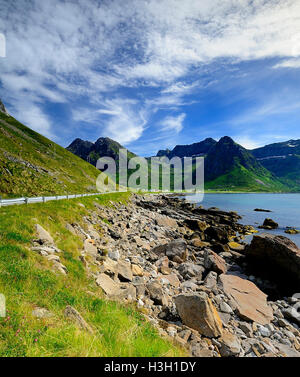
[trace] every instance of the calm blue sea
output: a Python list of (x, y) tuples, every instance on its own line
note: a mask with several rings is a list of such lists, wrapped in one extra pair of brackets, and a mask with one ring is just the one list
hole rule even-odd
[[(244, 218), (239, 222), (246, 225), (251, 225), (256, 228), (263, 223), (264, 219), (269, 217), (276, 221), (280, 227), (276, 230), (272, 231), (258, 230), (260, 231), (283, 235), (291, 239), (300, 247), (300, 234), (296, 235), (289, 235), (284, 233), (285, 227), (293, 227), (300, 230), (300, 194), (205, 194), (203, 202), (199, 202), (200, 195), (192, 194), (185, 197), (190, 201), (202, 205), (206, 208), (212, 207), (216, 207), (222, 210), (229, 211), (235, 211)], [(254, 209), (256, 208), (261, 208), (271, 210), (273, 213), (255, 212)]]

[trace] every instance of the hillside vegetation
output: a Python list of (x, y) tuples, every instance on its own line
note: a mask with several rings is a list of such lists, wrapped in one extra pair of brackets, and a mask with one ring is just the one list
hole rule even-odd
[(288, 189), (278, 178), (260, 164), (251, 153), (228, 137), (224, 137), (213, 147), (212, 147), (205, 160), (205, 188), (209, 189), (222, 190), (255, 191), (259, 192), (276, 191), (284, 191)]
[[(82, 239), (66, 229), (66, 224), (76, 222), (84, 228), (88, 226), (83, 222), (83, 217), (87, 215), (95, 208), (94, 202), (106, 206), (113, 205), (112, 201), (126, 203), (131, 199), (128, 193), (116, 193), (97, 197), (19, 206), (0, 208), (0, 292), (6, 296), (7, 304), (7, 318), (0, 318), (0, 356), (143, 356), (184, 356), (185, 352), (167, 341), (160, 338), (157, 332), (146, 322), (133, 304), (124, 305), (106, 300), (93, 279), (88, 277), (84, 265), (79, 258), (83, 246)], [(32, 239), (36, 237), (34, 227), (37, 222), (52, 234), (58, 248), (62, 250), (60, 258), (68, 271), (67, 275), (53, 273), (49, 261), (30, 249)], [(63, 315), (67, 305), (73, 306), (93, 329), (93, 334), (80, 329)], [(32, 311), (38, 307), (48, 309), (53, 315), (48, 318), (36, 318)]]
[(96, 179), (100, 172), (94, 167), (60, 146), (25, 126), (10, 116), (0, 111), (0, 193), (1, 197), (20, 196), (51, 195), (52, 194), (72, 194), (79, 193), (96, 192)]

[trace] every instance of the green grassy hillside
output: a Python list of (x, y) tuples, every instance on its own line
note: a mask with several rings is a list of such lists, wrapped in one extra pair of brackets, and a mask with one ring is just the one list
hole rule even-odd
[(238, 164), (233, 170), (228, 173), (224, 174), (211, 181), (205, 183), (205, 189), (210, 190), (226, 191), (251, 192), (285, 192), (289, 190), (286, 186), (276, 179), (268, 172), (264, 175), (258, 175), (253, 172), (248, 170), (244, 167)]
[(272, 192), (276, 191), (287, 191), (290, 189), (274, 175), (259, 163), (251, 153), (228, 137), (223, 137), (210, 151), (205, 160), (205, 188), (218, 190)]
[(26, 196), (96, 192), (95, 184), (99, 171), (94, 167), (60, 146), (20, 123), (12, 117), (0, 111), (0, 194), (2, 197), (17, 196)]
[[(81, 238), (74, 235), (66, 229), (66, 224), (76, 222), (86, 229), (87, 225), (82, 218), (95, 209), (94, 203), (110, 206), (112, 201), (126, 203), (130, 198), (128, 193), (117, 193), (102, 196), (36, 204), (0, 208), (0, 292), (6, 296), (7, 316), (0, 319), (0, 356), (63, 356), (124, 356), (184, 356), (186, 352), (163, 339), (143, 318), (134, 305), (123, 305), (106, 300), (93, 279), (88, 277), (83, 264), (79, 259), (83, 244)], [(52, 234), (58, 248), (62, 250), (60, 258), (69, 271), (67, 275), (56, 274), (52, 272), (49, 260), (30, 250), (31, 240), (35, 237), (34, 226), (37, 222)], [(67, 305), (73, 306), (93, 329), (92, 333), (81, 330), (63, 315)], [(31, 312), (37, 307), (45, 308), (54, 315), (49, 318), (35, 318)], [(85, 206), (79, 206), (79, 202)]]
[(281, 179), (291, 190), (299, 192), (300, 188), (300, 155), (295, 154), (293, 155), (287, 156), (284, 158), (270, 158), (259, 161), (264, 167), (270, 171), (275, 175)]

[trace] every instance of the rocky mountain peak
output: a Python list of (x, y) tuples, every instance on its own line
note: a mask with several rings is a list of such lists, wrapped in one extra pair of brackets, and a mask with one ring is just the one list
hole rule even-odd
[(9, 115), (2, 101), (1, 100), (0, 98), (0, 112), (5, 113), (3, 114)]
[(228, 136), (226, 136), (222, 137), (219, 141), (219, 144), (229, 144), (234, 145), (236, 144), (232, 138)]

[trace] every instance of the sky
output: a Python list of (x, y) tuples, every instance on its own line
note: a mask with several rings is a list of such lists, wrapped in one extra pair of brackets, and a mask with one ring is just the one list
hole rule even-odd
[(0, 0), (0, 44), (5, 37), (6, 57), (0, 57), (0, 97), (12, 115), (26, 125), (66, 147), (76, 138), (93, 141), (106, 136), (116, 140), (133, 152), (143, 156), (155, 155), (159, 149), (172, 148), (178, 144), (189, 144), (211, 137), (218, 139), (226, 134), (245, 147), (251, 149), (271, 143), (300, 138), (300, 0), (60, 0)]

